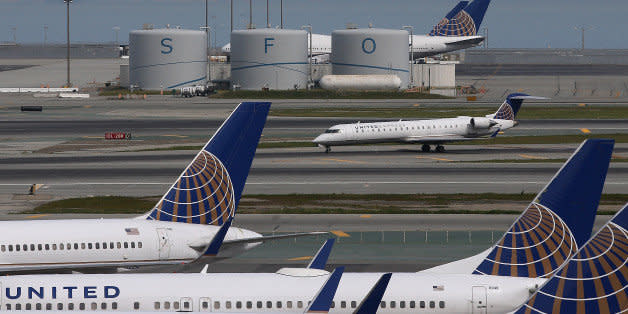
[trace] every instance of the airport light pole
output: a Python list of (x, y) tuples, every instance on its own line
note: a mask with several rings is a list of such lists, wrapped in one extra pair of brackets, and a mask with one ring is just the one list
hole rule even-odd
[(283, 0), (281, 0), (280, 3), (280, 17), (281, 15), (280, 28), (282, 29), (284, 28), (283, 13)]
[(208, 49), (206, 45), (206, 51), (208, 52), (206, 57), (208, 58), (207, 61), (207, 66), (206, 71), (207, 71), (206, 75), (208, 86), (210, 82), (211, 84), (211, 27), (207, 26), (205, 27), (201, 27), (201, 29), (204, 29), (206, 33), (207, 37), (207, 43), (209, 47)]
[(252, 17), (252, 0), (249, 0), (249, 6), (250, 10), (249, 19), (249, 24), (248, 29), (252, 29), (253, 28)]
[(17, 43), (17, 37), (16, 35), (17, 31), (17, 27), (13, 27), (11, 28), (13, 35), (13, 41), (16, 45)]
[(302, 29), (307, 29), (309, 34), (309, 54), (308, 63), (309, 71), (308, 84), (307, 88), (309, 89), (310, 84), (312, 81), (312, 26), (310, 25), (305, 25), (300, 28)]
[(44, 30), (44, 38), (43, 45), (45, 46), (47, 42), (47, 36), (48, 26), (46, 25), (45, 24), (43, 28)]
[(403, 26), (403, 29), (405, 29), (409, 30), (410, 38), (410, 54), (411, 58), (410, 71), (410, 87), (414, 87), (414, 78), (413, 71), (414, 64), (413, 37), (413, 26)]
[(234, 17), (233, 8), (233, 0), (231, 0), (230, 5), (230, 32), (233, 32), (233, 15)]
[(592, 29), (592, 27), (586, 26), (581, 26), (579, 27), (574, 27), (574, 30), (579, 31), (581, 31), (581, 50), (584, 50), (585, 48), (585, 31), (588, 30)]
[(267, 23), (267, 28), (270, 28), (271, 26), (269, 18), (269, 0), (266, 0), (266, 9), (267, 17), (266, 15), (267, 21), (266, 21)]
[(63, 0), (66, 4), (67, 8), (66, 13), (67, 21), (66, 25), (67, 43), (67, 50), (66, 54), (67, 60), (67, 87), (71, 87), (70, 74), (70, 4), (73, 0)]
[(112, 28), (115, 33), (115, 43), (117, 49), (119, 45), (119, 41), (118, 37), (120, 28), (119, 26), (115, 26)]

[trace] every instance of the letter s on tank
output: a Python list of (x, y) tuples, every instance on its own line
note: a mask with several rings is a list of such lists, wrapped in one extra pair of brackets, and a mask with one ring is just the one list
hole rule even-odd
[(164, 54), (169, 54), (173, 51), (172, 40), (171, 38), (163, 38), (161, 41), (161, 47), (162, 45), (161, 53)]

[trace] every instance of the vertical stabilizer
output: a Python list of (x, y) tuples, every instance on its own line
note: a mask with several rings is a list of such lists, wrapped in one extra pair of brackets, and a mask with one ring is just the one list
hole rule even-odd
[(441, 20), (438, 25), (435, 26), (429, 34), (431, 36), (473, 36), (477, 35), (479, 29), (491, 0), (475, 0), (462, 9), (456, 14), (445, 22), (445, 19)]
[(560, 269), (539, 289), (514, 313), (624, 313), (628, 311), (628, 203)]
[(203, 224), (221, 225), (234, 215), (241, 196), (268, 113), (270, 104), (266, 102), (243, 102), (236, 108), (175, 182), (154, 208), (147, 215), (147, 219), (176, 222)]
[(341, 278), (344, 271), (344, 267), (338, 267), (332, 272), (327, 280), (323, 286), (319, 291), (310, 304), (304, 312), (305, 313), (328, 313), (330, 309)]
[(526, 94), (520, 93), (514, 93), (507, 96), (506, 100), (504, 102), (492, 116), (491, 118), (497, 119), (508, 120), (515, 120), (516, 116), (522, 105), (524, 100), (529, 99), (546, 99), (545, 97), (531, 96)]
[(615, 141), (606, 139), (589, 139), (582, 144), (512, 226), (489, 252), (473, 273), (517, 277), (549, 277), (588, 240), (591, 233)]
[(445, 26), (446, 25), (464, 8), (468, 5), (469, 1), (461, 1), (441, 20), (440, 20), (438, 24), (434, 26), (432, 30), (429, 35), (434, 36), (438, 30)]

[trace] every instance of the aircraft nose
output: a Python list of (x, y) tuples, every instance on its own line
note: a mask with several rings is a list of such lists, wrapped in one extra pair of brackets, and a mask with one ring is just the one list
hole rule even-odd
[(322, 142), (323, 138), (324, 135), (320, 135), (318, 136), (313, 140), (312, 141), (313, 143), (318, 144)]

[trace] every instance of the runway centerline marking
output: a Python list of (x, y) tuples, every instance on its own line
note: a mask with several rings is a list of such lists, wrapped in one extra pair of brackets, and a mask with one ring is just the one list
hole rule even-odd
[(454, 160), (444, 158), (432, 157), (417, 156), (416, 158), (419, 159), (427, 159), (439, 161), (453, 162)]
[(35, 219), (40, 218), (51, 215), (49, 214), (37, 214), (39, 215), (34, 215), (25, 217), (25, 218), (30, 219)]
[(350, 235), (342, 231), (338, 230), (333, 230), (329, 232), (337, 236), (338, 237), (350, 237)]
[(328, 161), (332, 161), (341, 162), (357, 164), (367, 164), (367, 162), (359, 161), (348, 160), (332, 158), (321, 158), (321, 160)]
[(589, 129), (585, 128), (581, 128), (580, 130), (582, 133), (587, 134), (591, 133), (591, 131)]
[(541, 156), (530, 155), (526, 154), (519, 154), (519, 156), (525, 158), (529, 159), (544, 160), (549, 159), (549, 158)]
[(290, 261), (299, 261), (310, 260), (314, 257), (312, 256), (304, 256), (300, 257), (291, 258), (287, 259)]

